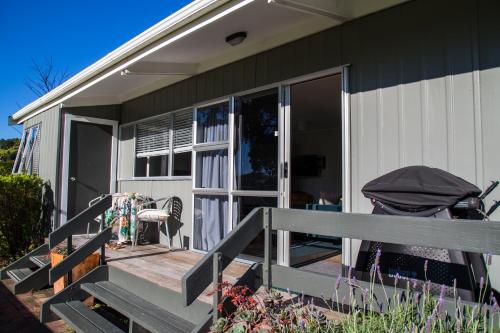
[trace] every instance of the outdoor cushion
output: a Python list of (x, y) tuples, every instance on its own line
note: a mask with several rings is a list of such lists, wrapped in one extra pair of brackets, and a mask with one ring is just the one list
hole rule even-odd
[(139, 211), (137, 214), (138, 219), (141, 221), (153, 221), (151, 222), (165, 221), (168, 219), (169, 215), (166, 210), (152, 209), (146, 209)]

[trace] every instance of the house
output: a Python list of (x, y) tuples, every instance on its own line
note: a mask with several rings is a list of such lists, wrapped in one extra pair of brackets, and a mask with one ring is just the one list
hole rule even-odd
[[(320, 200), (335, 202), (345, 212), (369, 213), (372, 204), (361, 195), (360, 188), (371, 179), (405, 165), (428, 165), (447, 170), (483, 188), (500, 176), (500, 159), (496, 143), (500, 142), (500, 43), (500, 3), (495, 1), (349, 0), (196, 0), (69, 79), (65, 83), (15, 113), (12, 118), (24, 127), (31, 152), (21, 168), (28, 168), (51, 182), (57, 202), (55, 225), (60, 226), (86, 207), (91, 199), (102, 193), (139, 192), (154, 198), (177, 196), (183, 201), (182, 226), (171, 232), (171, 241), (162, 233), (160, 241), (203, 253), (209, 251), (255, 207), (303, 208)], [(311, 235), (279, 231), (273, 237), (278, 262), (286, 266), (325, 254), (309, 244), (324, 241)], [(325, 251), (341, 251), (343, 264), (355, 264), (360, 241), (347, 238)], [(262, 237), (247, 249), (248, 259), (262, 256)], [(493, 261), (493, 284), (500, 286), (500, 267)]]

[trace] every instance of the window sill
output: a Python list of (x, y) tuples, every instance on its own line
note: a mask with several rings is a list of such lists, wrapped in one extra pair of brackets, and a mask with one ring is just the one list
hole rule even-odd
[(192, 176), (162, 176), (158, 177), (140, 177), (124, 178), (120, 178), (116, 181), (177, 181), (192, 180)]

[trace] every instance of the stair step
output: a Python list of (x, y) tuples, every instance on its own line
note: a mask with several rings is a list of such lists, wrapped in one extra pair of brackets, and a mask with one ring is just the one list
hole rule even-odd
[(77, 332), (86, 333), (94, 332), (99, 333), (103, 332), (108, 333), (113, 333), (124, 332), (109, 321), (87, 307), (81, 301), (69, 301), (71, 302), (64, 303), (52, 304), (50, 309), (58, 316), (62, 319)]
[(15, 269), (8, 271), (7, 272), (8, 276), (17, 283), (18, 282), (19, 282), (25, 278), (33, 273), (34, 271), (29, 268), (18, 268), (20, 269)]
[(43, 267), (50, 263), (50, 256), (48, 255), (41, 255), (37, 256), (32, 256), (29, 258), (31, 262), (35, 263), (38, 267)]
[(86, 283), (81, 285), (82, 289), (103, 302), (129, 318), (134, 322), (152, 332), (191, 332), (195, 325), (188, 321), (161, 308), (145, 300), (139, 296), (128, 291), (109, 281), (103, 281), (94, 283)]

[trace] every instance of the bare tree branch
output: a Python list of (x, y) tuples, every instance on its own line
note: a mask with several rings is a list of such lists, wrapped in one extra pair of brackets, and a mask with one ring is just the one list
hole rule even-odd
[(57, 70), (55, 69), (52, 57), (46, 58), (44, 63), (42, 64), (36, 61), (32, 57), (32, 64), (33, 76), (25, 78), (25, 84), (33, 93), (39, 97), (44, 95), (52, 90), (61, 84), (68, 79), (69, 75), (66, 69), (64, 70)]

